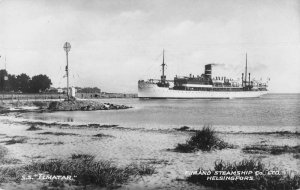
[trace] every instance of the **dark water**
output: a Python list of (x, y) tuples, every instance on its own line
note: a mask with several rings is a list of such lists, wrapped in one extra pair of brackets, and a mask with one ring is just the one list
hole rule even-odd
[(202, 126), (205, 124), (210, 124), (214, 126), (233, 126), (266, 127), (293, 127), (300, 128), (300, 94), (269, 94), (259, 98), (247, 99), (220, 99), (212, 100), (204, 99), (184, 100), (168, 99), (154, 100), (124, 99), (102, 99), (96, 101), (129, 105), (134, 107), (133, 109), (123, 110), (119, 110), (80, 112), (82, 111), (70, 112), (40, 113), (28, 113), (23, 116), (26, 118), (31, 119), (76, 122), (103, 123), (112, 124), (119, 124), (127, 127), (156, 128), (166, 128), (185, 125), (192, 126)]

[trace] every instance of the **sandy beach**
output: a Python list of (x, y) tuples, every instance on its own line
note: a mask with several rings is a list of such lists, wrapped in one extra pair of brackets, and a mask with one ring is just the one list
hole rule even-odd
[[(203, 151), (198, 151), (191, 153), (182, 153), (172, 151), (178, 143), (183, 143), (194, 133), (187, 131), (178, 131), (174, 129), (157, 129), (129, 128), (118, 124), (110, 123), (93, 124), (89, 126), (87, 123), (73, 122), (59, 122), (24, 119), (20, 113), (11, 113), (0, 115), (0, 145), (8, 149), (8, 157), (20, 160), (18, 165), (27, 164), (34, 161), (40, 161), (59, 158), (64, 159), (70, 157), (71, 154), (88, 154), (95, 155), (95, 160), (109, 160), (121, 167), (131, 163), (147, 163), (154, 167), (156, 171), (153, 175), (145, 176), (140, 179), (131, 180), (128, 183), (122, 184), (121, 189), (198, 189), (199, 186), (185, 181), (186, 175), (186, 171), (193, 171), (199, 168), (209, 169), (213, 169), (214, 162), (221, 159), (228, 162), (240, 161), (246, 158), (258, 158), (269, 168), (275, 167), (282, 171), (289, 171), (300, 172), (300, 165), (299, 154), (289, 153), (274, 155), (266, 153), (256, 154), (245, 153), (242, 149), (247, 146), (259, 145), (282, 146), (295, 146), (300, 144), (299, 135), (300, 131), (295, 127), (286, 128), (280, 133), (280, 128), (271, 131), (247, 130), (242, 128), (236, 129), (228, 129), (216, 128), (217, 136), (225, 141), (237, 147), (233, 149), (214, 150), (209, 152)], [(40, 189), (42, 182), (22, 181), (21, 184), (12, 183), (1, 183), (0, 187), (4, 189), (13, 189), (20, 188), (25, 184), (29, 185), (31, 189)], [(10, 144), (4, 143), (13, 138), (20, 138), (25, 140), (21, 143)], [(26, 130), (33, 125), (41, 129), (33, 131)], [(200, 186), (201, 189), (211, 189), (207, 187)]]

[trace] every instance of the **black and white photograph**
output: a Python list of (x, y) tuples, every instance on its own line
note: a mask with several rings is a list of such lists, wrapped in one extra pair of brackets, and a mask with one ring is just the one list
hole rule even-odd
[(0, 0), (0, 190), (108, 190), (112, 189), (129, 190), (241, 190), (300, 190), (300, 0)]

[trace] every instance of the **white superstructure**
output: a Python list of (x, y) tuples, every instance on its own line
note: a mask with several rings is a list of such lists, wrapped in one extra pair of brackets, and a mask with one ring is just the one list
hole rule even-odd
[(148, 81), (139, 81), (138, 84), (138, 97), (141, 98), (157, 98), (188, 99), (192, 99), (217, 98), (221, 99), (221, 98), (225, 99), (238, 98), (249, 98), (258, 97), (260, 96), (268, 93), (268, 91), (200, 91), (180, 90), (176, 90), (166, 87), (160, 87), (156, 84)]

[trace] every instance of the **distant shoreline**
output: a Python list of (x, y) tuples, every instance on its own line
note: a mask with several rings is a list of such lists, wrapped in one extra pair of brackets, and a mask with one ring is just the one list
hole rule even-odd
[[(66, 94), (49, 93), (41, 94), (43, 93), (38, 94), (34, 94), (6, 93), (0, 93), (0, 101), (11, 100), (44, 100), (64, 99), (68, 98)], [(102, 96), (96, 96), (96, 97), (92, 95), (94, 93), (78, 93), (76, 96), (76, 98), (83, 99), (101, 99), (120, 98), (137, 98), (137, 95), (133, 94), (122, 94), (112, 93), (108, 95)], [(85, 96), (79, 96), (83, 94), (85, 94)]]

